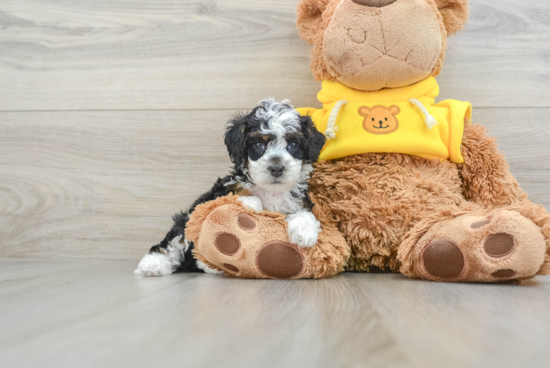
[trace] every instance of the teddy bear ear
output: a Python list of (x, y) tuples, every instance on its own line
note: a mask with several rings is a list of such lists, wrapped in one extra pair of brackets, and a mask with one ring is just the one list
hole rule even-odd
[(321, 26), (322, 18), (322, 14), (326, 8), (327, 4), (332, 0), (301, 0), (297, 6), (297, 17), (296, 24), (300, 32), (300, 37), (310, 44), (313, 44), (315, 37)]
[(469, 15), (468, 4), (468, 0), (434, 0), (442, 16), (447, 32), (449, 36), (463, 29), (465, 24), (468, 19)]

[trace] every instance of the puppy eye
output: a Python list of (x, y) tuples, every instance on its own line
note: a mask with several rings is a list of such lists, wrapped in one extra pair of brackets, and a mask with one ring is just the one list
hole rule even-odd
[(292, 142), (287, 145), (287, 150), (290, 151), (294, 150), (298, 148), (298, 144), (296, 142)]
[(256, 148), (258, 150), (264, 150), (265, 148), (265, 143), (263, 142), (255, 142), (254, 144), (254, 148)]

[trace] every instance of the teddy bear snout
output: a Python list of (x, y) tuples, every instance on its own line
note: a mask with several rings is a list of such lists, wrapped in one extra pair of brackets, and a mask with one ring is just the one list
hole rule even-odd
[(390, 5), (398, 0), (352, 0), (354, 3), (365, 6), (372, 7), (377, 7), (379, 8)]

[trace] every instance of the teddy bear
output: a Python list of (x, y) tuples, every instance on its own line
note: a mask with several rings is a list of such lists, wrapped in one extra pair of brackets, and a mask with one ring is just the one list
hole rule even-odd
[[(310, 115), (319, 131), (324, 132), (327, 140), (309, 182), (313, 211), (323, 227), (317, 244), (310, 249), (300, 249), (287, 239), (284, 215), (265, 212), (257, 213), (241, 205), (235, 196), (224, 197), (200, 206), (189, 223), (186, 234), (196, 245), (195, 256), (210, 266), (237, 278), (321, 278), (347, 271), (374, 272), (397, 272), (413, 278), (451, 282), (519, 282), (550, 271), (550, 216), (543, 207), (530, 202), (509, 169), (507, 162), (483, 126), (472, 124), (472, 104), (463, 101), (449, 100), (435, 103), (440, 88), (435, 78), (442, 70), (448, 37), (462, 29), (469, 15), (467, 0), (300, 0), (297, 9), (297, 26), (303, 39), (313, 46), (310, 65), (315, 79), (323, 83), (317, 98), (323, 107), (297, 109), (302, 115)], [(231, 255), (221, 253), (214, 244), (220, 233), (232, 233), (238, 240), (238, 249)], [(246, 216), (247, 227), (238, 223)]]

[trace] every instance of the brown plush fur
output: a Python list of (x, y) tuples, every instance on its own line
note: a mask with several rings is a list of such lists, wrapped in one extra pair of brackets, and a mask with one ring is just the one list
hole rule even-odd
[(505, 206), (525, 200), (527, 196), (520, 187), (517, 181), (509, 171), (509, 167), (504, 157), (498, 150), (496, 140), (487, 136), (486, 128), (479, 126), (467, 126), (465, 130), (462, 146), (462, 154), (465, 160), (464, 164), (458, 165), (459, 173), (463, 181), (462, 191), (466, 199), (479, 204), (487, 208)]
[(469, 17), (468, 0), (434, 0), (437, 6), (442, 15), (443, 19), (448, 35), (454, 34), (463, 29), (465, 24)]
[[(486, 136), (484, 127), (468, 126), (465, 130), (462, 152), (465, 160), (464, 164), (458, 165), (448, 162), (431, 161), (416, 157), (398, 154), (368, 154), (352, 156), (339, 160), (317, 162), (311, 182), (312, 195), (317, 203), (321, 203), (331, 211), (334, 223), (338, 225), (353, 250), (347, 270), (366, 271), (374, 267), (421, 277), (411, 271), (411, 260), (407, 253), (413, 250), (422, 235), (437, 223), (469, 213), (473, 216), (487, 215), (493, 208), (501, 208), (520, 213), (540, 227), (546, 239), (550, 239), (550, 217), (545, 209), (526, 200), (526, 196), (513, 177), (503, 156), (498, 150), (494, 139)], [(548, 257), (537, 273), (546, 273), (550, 264)], [(397, 258), (398, 251), (402, 254)], [(488, 281), (485, 275), (483, 281)]]
[(396, 258), (398, 248), (407, 232), (411, 229), (428, 214), (440, 208), (460, 204), (464, 199), (461, 193), (461, 184), (456, 165), (449, 162), (430, 161), (422, 158), (398, 154), (363, 154), (332, 161), (324, 161), (317, 163), (310, 183), (312, 195), (315, 203), (321, 203), (331, 211), (333, 220), (344, 235), (351, 247), (352, 253), (347, 270), (366, 271), (373, 267), (399, 272), (400, 264)]

